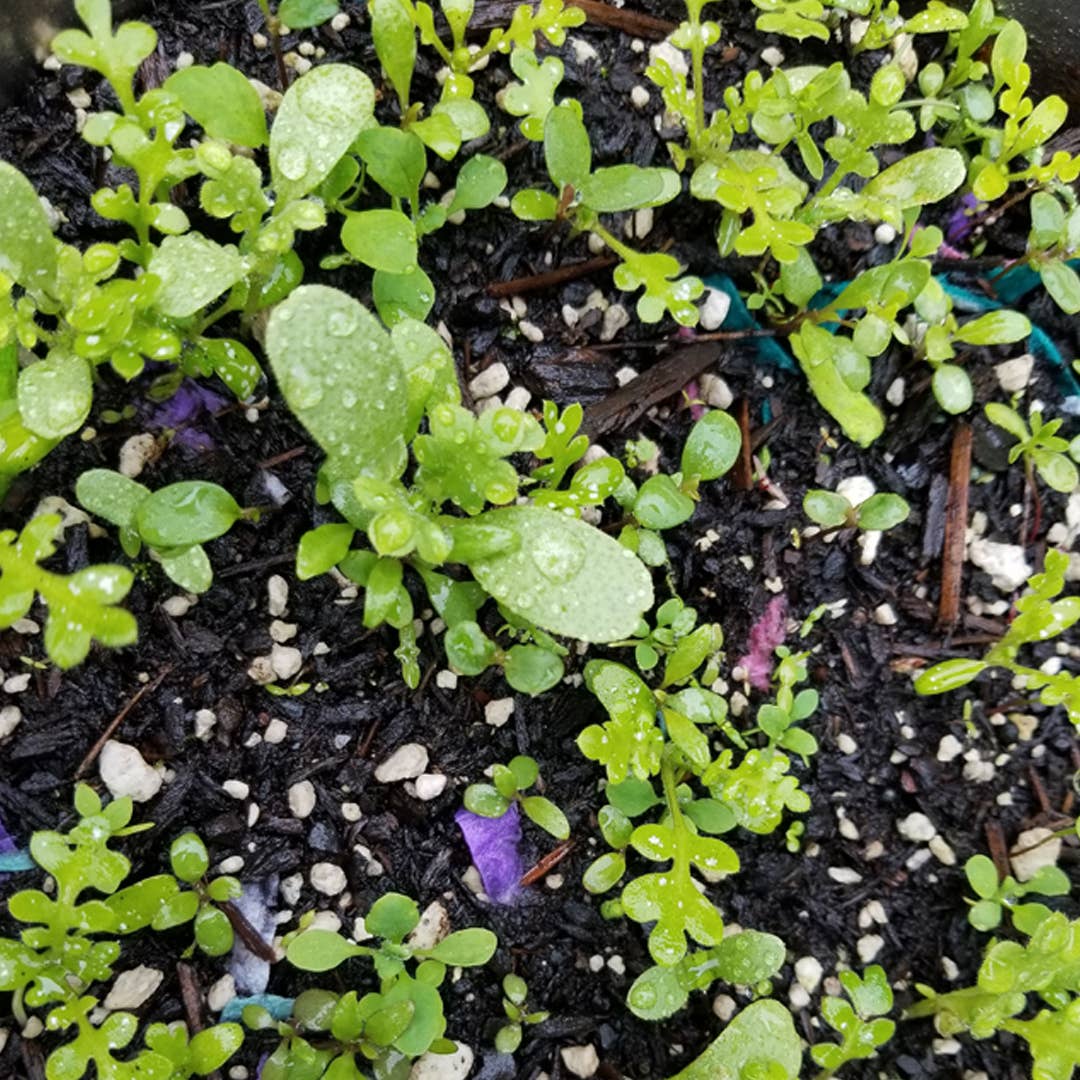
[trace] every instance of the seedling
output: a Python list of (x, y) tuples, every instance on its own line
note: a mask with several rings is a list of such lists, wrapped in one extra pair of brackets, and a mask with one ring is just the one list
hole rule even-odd
[(1017, 901), (1029, 894), (1049, 896), (1065, 896), (1070, 892), (1070, 884), (1067, 875), (1055, 866), (1042, 866), (1028, 882), (1019, 882), (1009, 874), (1001, 881), (993, 861), (984, 855), (974, 855), (965, 863), (965, 874), (969, 884), (979, 899), (969, 903), (968, 922), (978, 930), (989, 931), (1001, 926), (1004, 911), (1009, 911), (1014, 926), (1023, 933), (1031, 935), (1042, 920), (1050, 914), (1050, 909), (1039, 903), (1018, 904)]
[(522, 796), (522, 792), (535, 785), (539, 777), (539, 769), (534, 759), (519, 754), (506, 765), (494, 765), (491, 784), (472, 784), (467, 787), (464, 796), (465, 807), (473, 813), (490, 818), (502, 817), (513, 802), (517, 802), (528, 818), (558, 840), (567, 840), (570, 834), (570, 827), (565, 815), (551, 800), (541, 796)]
[(76, 484), (76, 495), (83, 508), (119, 527), (121, 544), (128, 557), (136, 558), (144, 544), (156, 556), (167, 576), (186, 591), (197, 594), (205, 592), (213, 582), (212, 568), (202, 544), (223, 535), (237, 520), (258, 520), (258, 510), (242, 510), (229, 493), (218, 485), (202, 481), (185, 481), (169, 485), (154, 492), (120, 473), (104, 469), (95, 469), (82, 473)]
[(231, 922), (221, 906), (240, 897), (243, 888), (237, 878), (226, 874), (205, 881), (209, 865), (209, 857), (204, 843), (197, 834), (190, 832), (178, 837), (171, 843), (169, 856), (172, 870), (178, 880), (190, 886), (189, 890), (181, 890), (164, 902), (153, 918), (152, 924), (155, 930), (170, 929), (191, 921), (193, 925), (195, 943), (202, 952), (209, 956), (221, 956), (232, 950), (234, 938)]
[(901, 497), (891, 493), (877, 493), (854, 506), (846, 496), (839, 493), (820, 489), (814, 489), (807, 492), (803, 501), (803, 510), (809, 518), (826, 531), (832, 531), (844, 528), (856, 528), (863, 531), (886, 531), (905, 521), (910, 513), (909, 504)]
[(839, 997), (826, 996), (822, 1002), (822, 1015), (826, 1022), (843, 1037), (840, 1044), (820, 1043), (812, 1047), (810, 1053), (815, 1063), (822, 1067), (817, 1080), (825, 1080), (847, 1062), (869, 1058), (895, 1034), (895, 1021), (883, 1019), (893, 1008), (893, 995), (885, 972), (879, 965), (866, 968), (862, 977), (853, 971), (841, 972), (839, 978), (851, 1004)]
[(578, 109), (565, 102), (549, 110), (544, 125), (544, 153), (547, 170), (557, 195), (538, 189), (524, 189), (515, 194), (511, 203), (514, 214), (525, 221), (569, 220), (575, 230), (588, 231), (600, 238), (621, 260), (614, 272), (615, 285), (626, 292), (645, 288), (637, 304), (638, 315), (644, 322), (656, 322), (667, 312), (681, 325), (695, 325), (698, 315), (694, 301), (704, 293), (704, 286), (698, 277), (678, 277), (682, 269), (675, 257), (662, 253), (638, 254), (600, 224), (600, 215), (665, 205), (678, 195), (682, 187), (676, 172), (660, 168), (644, 168), (628, 164), (593, 169), (589, 136)]
[(1014, 408), (992, 401), (984, 407), (989, 420), (1012, 436), (1016, 440), (1009, 449), (1008, 459), (1011, 464), (1022, 458), (1029, 484), (1033, 481), (1033, 475), (1036, 471), (1046, 484), (1058, 492), (1070, 494), (1080, 482), (1080, 475), (1070, 457), (1071, 443), (1056, 434), (1064, 422), (1061, 418), (1044, 421), (1041, 412), (1032, 410), (1027, 423)]
[[(45, 1073), (53, 1080), (80, 1080), (92, 1065), (100, 1078), (118, 1078), (137, 1075), (164, 1080), (209, 1075), (224, 1065), (244, 1039), (241, 1026), (225, 1022), (191, 1036), (183, 1023), (151, 1024), (145, 1032), (145, 1049), (120, 1061), (112, 1053), (129, 1047), (138, 1032), (139, 1020), (129, 1012), (113, 1012), (102, 1022), (91, 1016), (99, 1002), (89, 992), (95, 984), (110, 979), (121, 950), (119, 938), (152, 926), (160, 909), (180, 895), (177, 880), (165, 873), (121, 887), (131, 871), (129, 859), (109, 847), (110, 841), (153, 827), (149, 824), (131, 825), (132, 800), (125, 797), (104, 805), (89, 786), (77, 785), (74, 802), (80, 821), (66, 834), (43, 830), (32, 835), (30, 849), (35, 862), (52, 877), (56, 887), (51, 896), (34, 888), (17, 892), (8, 901), (9, 914), (18, 922), (29, 924), (17, 939), (0, 938), (0, 992), (12, 993), (12, 1010), (21, 1025), (27, 1024), (27, 1010), (50, 1007), (44, 1024), (50, 1031), (63, 1032), (74, 1026), (77, 1031), (48, 1055)], [(99, 898), (81, 899), (91, 889)]]
[(957, 659), (944, 661), (922, 672), (915, 680), (915, 688), (919, 694), (938, 694), (959, 688), (974, 680), (981, 673), (995, 666), (1005, 668), (1022, 679), (1026, 688), (1039, 691), (1040, 700), (1047, 706), (1063, 705), (1074, 724), (1080, 725), (1080, 678), (1066, 670), (1052, 674), (1020, 664), (1017, 656), (1024, 645), (1054, 639), (1080, 620), (1080, 596), (1061, 597), (1069, 560), (1064, 552), (1052, 549), (1046, 552), (1043, 572), (1030, 578), (1025, 592), (1016, 602), (1018, 614), (1001, 640), (991, 647), (982, 659)]
[(46, 514), (33, 519), (17, 534), (9, 529), (0, 533), (0, 628), (9, 627), (28, 614), (37, 594), (49, 608), (44, 634), (45, 649), (50, 659), (60, 668), (70, 668), (85, 659), (94, 640), (111, 647), (120, 647), (133, 643), (137, 636), (137, 626), (133, 615), (116, 605), (126, 596), (133, 582), (132, 572), (124, 567), (106, 564), (88, 567), (67, 576), (42, 569), (38, 564), (53, 555), (62, 532), (60, 515)]
[[(359, 945), (332, 931), (304, 927), (288, 939), (286, 955), (291, 964), (308, 972), (326, 972), (357, 956), (371, 959), (379, 982), (379, 991), (360, 995), (353, 991), (340, 996), (321, 990), (299, 998), (294, 1008), (295, 1023), (276, 1027), (283, 1039), (265, 1066), (263, 1074), (273, 1080), (295, 1077), (295, 1068), (303, 1063), (314, 1069), (336, 1068), (345, 1080), (361, 1080), (356, 1058), (381, 1062), (380, 1069), (389, 1068), (397, 1054), (411, 1061), (428, 1051), (453, 1052), (457, 1047), (444, 1037), (446, 1025), (439, 988), (450, 966), (483, 966), (492, 956), (497, 944), (496, 936), (488, 929), (470, 928), (452, 932), (431, 949), (417, 949), (406, 940), (419, 924), (419, 910), (412, 898), (393, 892), (385, 894), (371, 906), (363, 922), (368, 934), (382, 940), (375, 946)], [(245, 1023), (257, 1029), (276, 1026), (265, 1009), (249, 1005), (244, 1012)], [(324, 1032), (329, 1032), (337, 1044), (327, 1048), (323, 1044)]]
[(551, 1015), (546, 1011), (527, 1012), (525, 1008), (528, 996), (528, 988), (524, 979), (514, 974), (509, 974), (503, 978), (503, 1008), (509, 1023), (500, 1028), (495, 1037), (495, 1047), (501, 1053), (513, 1054), (520, 1046), (523, 1036), (524, 1027), (544, 1022)]

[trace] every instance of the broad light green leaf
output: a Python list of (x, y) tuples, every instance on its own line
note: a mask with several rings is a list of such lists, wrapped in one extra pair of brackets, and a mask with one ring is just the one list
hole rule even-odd
[(0, 270), (33, 293), (50, 290), (55, 278), (57, 242), (53, 236), (44, 208), (34, 188), (17, 168), (0, 160)]
[(653, 600), (652, 580), (646, 568), (631, 552), (592, 526), (558, 512), (538, 507), (518, 506), (488, 512), (482, 516), (483, 522), (515, 534), (521, 542), (516, 549), (470, 562), (470, 569), (483, 587), (502, 604), (546, 630), (586, 641), (608, 643), (630, 635)]
[(175, 553), (171, 552), (158, 554), (165, 574), (178, 586), (188, 592), (198, 595), (207, 591), (213, 583), (213, 573), (209, 559), (204, 549), (199, 545), (194, 545)]
[(962, 413), (971, 407), (973, 399), (973, 390), (970, 378), (964, 369), (955, 364), (941, 364), (936, 369), (931, 380), (932, 390), (937, 401), (945, 411), (955, 415)]
[(299, 934), (289, 945), (286, 955), (291, 964), (304, 970), (318, 972), (330, 970), (349, 958), (363, 953), (365, 950), (353, 944), (338, 934), (331, 931), (318, 929), (308, 929)]
[(152, 547), (166, 549), (200, 544), (222, 536), (244, 513), (228, 491), (216, 484), (203, 481), (182, 481), (156, 490), (138, 505), (135, 515), (135, 525), (142, 539)]
[(406, 418), (406, 382), (401, 363), (385, 331), (367, 309), (343, 292), (321, 285), (300, 286), (274, 310), (267, 327), (266, 352), (287, 404), (327, 454), (340, 463), (340, 473), (350, 481), (364, 472), (389, 477), (403, 459), (403, 434)]
[(989, 666), (981, 660), (951, 659), (940, 663), (921, 673), (914, 681), (915, 689), (919, 694), (930, 695), (951, 691), (969, 683)]
[(182, 318), (193, 315), (227, 291), (244, 275), (244, 262), (235, 245), (220, 245), (196, 233), (165, 237), (152, 256), (148, 269), (162, 280), (154, 304), (156, 310), (169, 317)]
[(262, 100), (252, 84), (239, 70), (222, 61), (210, 67), (199, 65), (177, 71), (166, 80), (165, 89), (179, 97), (186, 112), (212, 137), (240, 145), (255, 148), (265, 145), (267, 138), (267, 126)]
[(790, 1014), (785, 1007), (775, 1000), (768, 999), (754, 1002), (736, 1016), (700, 1057), (669, 1080), (740, 1080), (751, 1075), (750, 1067), (757, 1066), (759, 1074), (773, 1080), (797, 1080), (801, 1066), (802, 1046)]
[(591, 172), (591, 147), (588, 134), (583, 122), (571, 105), (563, 104), (554, 108), (549, 112), (545, 122), (544, 143), (545, 158), (549, 175), (552, 181), (560, 191), (568, 185), (580, 190)]
[(327, 64), (316, 67), (297, 80), (287, 91), (278, 110), (270, 135), (270, 163), (275, 189), (282, 205), (312, 191), (324, 180), (360, 134), (372, 121), (376, 93), (370, 79), (356, 67), (340, 64)]
[(1080, 275), (1070, 266), (1063, 262), (1053, 261), (1041, 266), (1040, 273), (1043, 284), (1051, 296), (1062, 310), (1071, 315), (1080, 314)]
[(341, 232), (342, 243), (348, 252), (363, 263), (374, 269), (397, 275), (410, 274), (416, 269), (418, 251), (415, 227), (406, 214), (390, 209), (373, 209), (348, 214)]
[(338, 0), (282, 0), (277, 12), (279, 18), (291, 29), (303, 29), (318, 26), (330, 20), (339, 10)]
[(414, 133), (391, 127), (375, 127), (362, 132), (356, 144), (357, 151), (367, 167), (368, 175), (389, 195), (403, 199), (412, 199), (416, 197), (427, 168), (427, 156), (423, 142)]
[(78, 478), (75, 489), (78, 502), (90, 513), (122, 528), (131, 524), (138, 506), (151, 494), (149, 489), (118, 472), (107, 469), (92, 469), (83, 472)]
[(370, 5), (373, 41), (378, 58), (397, 95), (403, 111), (407, 108), (411, 81), (415, 64), (417, 51), (415, 27), (404, 5), (398, 0), (371, 0)]
[(902, 210), (938, 202), (957, 190), (965, 181), (966, 169), (963, 157), (958, 150), (938, 147), (919, 151), (903, 158), (868, 182), (863, 192), (866, 196), (894, 201)]
[(89, 364), (82, 358), (53, 351), (46, 359), (32, 364), (21, 371), (17, 386), (17, 400), (20, 416), (27, 429), (38, 436), (49, 439), (60, 438), (77, 430), (88, 416), (92, 404), (93, 386)]
[(1013, 343), (1025, 339), (1031, 332), (1031, 324), (1027, 317), (1018, 312), (1010, 310), (999, 310), (984, 314), (960, 327), (953, 336), (955, 340), (977, 345), (987, 345)]
[(580, 184), (581, 201), (591, 209), (601, 213), (621, 212), (639, 208), (660, 206), (670, 201), (680, 193), (682, 185), (678, 175), (673, 170), (661, 168), (643, 168), (630, 163), (597, 169)]
[(456, 179), (454, 199), (449, 208), (450, 213), (460, 210), (477, 210), (489, 206), (503, 191), (507, 184), (507, 175), (505, 167), (499, 160), (490, 156), (477, 154), (470, 158), (462, 167)]
[(709, 412), (695, 423), (688, 436), (681, 457), (681, 470), (686, 477), (695, 476), (706, 481), (715, 480), (729, 471), (737, 459), (741, 449), (742, 437), (739, 425), (729, 414), (720, 410)]

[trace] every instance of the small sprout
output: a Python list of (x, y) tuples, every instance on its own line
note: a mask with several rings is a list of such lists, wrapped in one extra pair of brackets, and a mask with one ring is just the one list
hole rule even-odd
[(811, 1057), (823, 1069), (821, 1077), (828, 1077), (847, 1062), (868, 1058), (894, 1035), (896, 1025), (893, 1020), (881, 1019), (893, 1008), (893, 995), (884, 971), (879, 965), (866, 968), (862, 977), (853, 971), (840, 972), (840, 980), (851, 1004), (838, 997), (825, 997), (822, 1002), (822, 1015), (826, 1022), (843, 1037), (840, 1044), (820, 1043), (811, 1047)]
[(537, 783), (539, 772), (535, 759), (520, 754), (505, 765), (494, 765), (491, 784), (471, 784), (466, 789), (463, 802), (468, 810), (483, 817), (500, 818), (507, 813), (513, 803), (517, 801), (528, 818), (557, 839), (566, 840), (570, 834), (569, 823), (562, 811), (550, 800), (541, 796), (524, 796), (520, 794)]
[(547, 1020), (550, 1014), (546, 1011), (527, 1012), (528, 987), (524, 979), (514, 974), (509, 974), (503, 978), (503, 1008), (509, 1023), (500, 1028), (495, 1037), (495, 1047), (500, 1053), (513, 1054), (520, 1046), (525, 1026), (539, 1024)]
[(1039, 903), (1018, 904), (1017, 901), (1031, 893), (1047, 896), (1066, 896), (1070, 890), (1068, 875), (1055, 866), (1042, 866), (1031, 880), (1021, 883), (1010, 875), (1000, 881), (994, 862), (984, 855), (974, 855), (965, 863), (965, 875), (978, 900), (969, 902), (968, 922), (980, 931), (994, 930), (1001, 924), (1004, 910), (1010, 912), (1014, 926), (1023, 933), (1031, 935), (1043, 919), (1050, 914), (1050, 909)]
[(1009, 463), (1022, 459), (1029, 480), (1036, 471), (1045, 483), (1058, 492), (1069, 494), (1080, 484), (1080, 475), (1070, 457), (1071, 449), (1070, 442), (1056, 434), (1063, 424), (1062, 419), (1044, 421), (1040, 412), (1032, 411), (1026, 423), (1017, 411), (1001, 403), (991, 402), (984, 407), (988, 419), (1016, 440), (1009, 449)]
[(803, 501), (803, 510), (810, 519), (827, 531), (845, 528), (855, 528), (865, 531), (886, 531), (905, 521), (910, 513), (910, 507), (902, 497), (891, 493), (877, 493), (855, 506), (844, 496), (838, 493), (820, 489), (807, 491)]

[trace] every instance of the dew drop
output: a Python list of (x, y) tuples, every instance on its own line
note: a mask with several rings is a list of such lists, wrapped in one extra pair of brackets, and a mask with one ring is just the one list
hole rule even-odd
[(278, 157), (278, 166), (283, 176), (292, 181), (300, 181), (305, 175), (309, 166), (309, 160), (306, 152), (298, 147), (286, 147)]
[(349, 310), (334, 310), (327, 319), (327, 330), (334, 337), (346, 337), (353, 333), (357, 325), (357, 318), (354, 312)]
[(552, 533), (547, 536), (529, 552), (535, 566), (545, 577), (554, 582), (564, 582), (578, 572), (584, 562), (585, 554), (583, 545), (574, 537), (567, 534)]

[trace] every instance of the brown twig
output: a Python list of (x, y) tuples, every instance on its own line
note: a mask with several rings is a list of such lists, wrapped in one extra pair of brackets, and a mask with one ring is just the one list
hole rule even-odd
[(259, 468), (266, 469), (271, 468), (303, 455), (307, 453), (307, 446), (298, 446), (268, 458), (259, 461), (255, 464)]
[(598, 256), (594, 258), (582, 261), (541, 273), (490, 284), (486, 289), (490, 296), (504, 298), (545, 290), (585, 277), (594, 272), (609, 268), (619, 260), (613, 256)]
[(739, 425), (742, 437), (739, 455), (732, 471), (732, 482), (736, 490), (749, 491), (753, 485), (753, 463), (752, 458), (753, 450), (752, 439), (749, 424), (749, 401), (744, 397), (739, 400), (736, 411), (736, 419)]
[(677, 28), (675, 23), (639, 12), (616, 7), (601, 0), (573, 0), (572, 5), (584, 11), (590, 23), (614, 29), (635, 37), (663, 40)]
[(541, 858), (532, 869), (527, 872), (520, 880), (519, 885), (525, 887), (534, 883), (544, 876), (564, 859), (576, 845), (573, 838), (562, 842)]
[(217, 903), (217, 907), (226, 915), (234, 931), (250, 952), (260, 959), (268, 963), (275, 963), (278, 958), (273, 946), (265, 941), (254, 927), (232, 901), (227, 900)]
[(945, 526), (938, 622), (941, 627), (950, 628), (955, 625), (959, 617), (968, 511), (972, 445), (972, 429), (967, 423), (958, 423), (954, 433), (950, 463), (949, 484), (945, 513)]
[(113, 718), (82, 760), (75, 773), (74, 779), (78, 780), (83, 776), (94, 762), (104, 746), (131, 712), (145, 696), (158, 688), (173, 669), (174, 664), (166, 664), (155, 678), (138, 689)]
[(1010, 868), (1007, 844), (1002, 827), (997, 821), (990, 820), (984, 826), (988, 849), (992, 860), (998, 873), (999, 880), (1003, 880), (1010, 874)]
[[(193, 968), (190, 964), (180, 961), (176, 966), (180, 992), (189, 1034), (193, 1036), (204, 1029), (202, 1014), (202, 993)], [(208, 1075), (210, 1080), (221, 1080), (221, 1073), (217, 1069)]]

